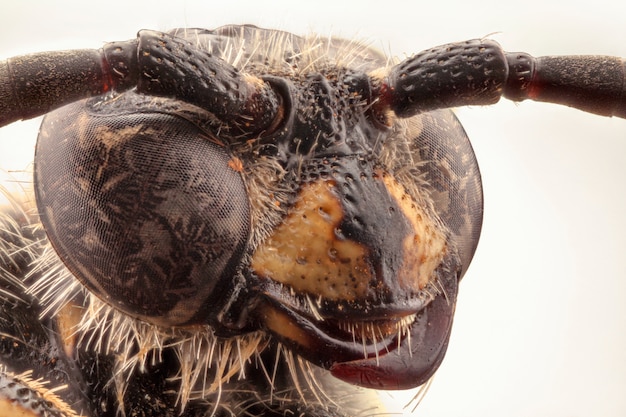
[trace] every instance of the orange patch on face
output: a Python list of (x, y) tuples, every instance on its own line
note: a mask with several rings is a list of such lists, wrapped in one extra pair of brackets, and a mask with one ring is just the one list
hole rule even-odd
[(261, 310), (262, 318), (269, 330), (287, 339), (297, 343), (302, 346), (311, 347), (313, 342), (310, 335), (299, 326), (285, 313), (273, 307), (268, 304), (264, 304)]
[(75, 354), (75, 349), (78, 342), (77, 338), (78, 338), (76, 330), (84, 312), (84, 308), (81, 307), (70, 302), (63, 306), (56, 316), (56, 320), (61, 339), (63, 342), (63, 349), (68, 357), (73, 357)]
[(351, 301), (363, 297), (367, 294), (373, 274), (370, 264), (367, 259), (368, 251), (364, 246), (356, 242), (339, 238), (336, 233), (344, 215), (340, 199), (331, 190), (334, 185), (333, 181), (320, 181), (303, 186), (296, 202), (286, 217), (269, 238), (259, 246), (253, 255), (251, 266), (258, 276), (273, 280), (288, 286), (298, 292), (319, 296), (329, 300), (338, 300)]
[(401, 287), (416, 291), (422, 290), (431, 280), (435, 269), (439, 266), (447, 250), (446, 235), (426, 211), (421, 207), (405, 192), (404, 188), (389, 175), (381, 175), (388, 191), (395, 200), (412, 227), (413, 231), (403, 239), (403, 264), (398, 273), (398, 281)]

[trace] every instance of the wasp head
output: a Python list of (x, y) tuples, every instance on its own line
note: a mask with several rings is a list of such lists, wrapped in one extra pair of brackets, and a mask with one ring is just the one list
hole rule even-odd
[[(44, 121), (37, 148), (35, 182), (41, 218), (53, 247), (70, 271), (99, 298), (131, 316), (160, 326), (181, 327), (208, 325), (220, 336), (231, 337), (262, 329), (302, 357), (352, 384), (391, 389), (418, 386), (430, 377), (445, 354), (456, 300), (457, 284), (469, 264), (477, 242), (482, 212), (480, 178), (471, 147), (455, 117), (445, 110), (401, 119), (382, 101), (386, 60), (371, 49), (344, 41), (300, 38), (289, 34), (246, 26), (174, 34), (197, 40), (193, 50), (211, 69), (201, 84), (216, 93), (201, 94), (185, 82), (184, 97), (152, 97), (167, 95), (163, 88), (180, 69), (174, 59), (163, 58), (163, 41), (155, 42), (154, 63), (174, 62), (171, 72), (143, 71), (146, 77), (134, 91), (91, 99), (54, 112)], [(198, 65), (180, 65), (195, 73)]]

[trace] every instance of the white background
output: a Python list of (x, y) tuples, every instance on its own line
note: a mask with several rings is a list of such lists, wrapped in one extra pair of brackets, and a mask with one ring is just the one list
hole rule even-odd
[[(473, 264), (463, 281), (449, 353), (415, 416), (543, 416), (558, 417), (626, 415), (626, 227), (626, 121), (588, 115), (575, 110), (537, 103), (502, 103), (492, 107), (463, 109), (458, 113), (472, 139), (482, 169), (485, 191), (485, 221), (482, 238)], [(528, 0), (520, 2), (490, 1), (325, 1), (305, 2), (165, 1), (137, 2), (109, 0), (97, 2), (80, 1), (52, 2), (17, 1), (0, 6), (0, 59), (27, 52), (84, 47), (98, 48), (105, 41), (132, 39), (139, 28), (163, 30), (181, 26), (214, 27), (229, 23), (250, 23), (305, 34), (312, 32), (364, 39), (399, 58), (442, 43), (490, 35), (510, 51), (526, 51), (536, 56), (554, 54), (605, 54), (626, 56), (624, 9), (620, 1), (565, 1)], [(23, 169), (31, 159), (39, 121), (21, 122), (0, 130), (0, 167), (10, 171)]]

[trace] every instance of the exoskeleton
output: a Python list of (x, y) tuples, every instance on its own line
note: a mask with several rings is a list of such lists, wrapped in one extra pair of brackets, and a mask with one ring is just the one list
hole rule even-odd
[(41, 416), (309, 415), (341, 416), (385, 413), (370, 390), (414, 388), (427, 382), (444, 358), (451, 329), (459, 284), (475, 252), (482, 223), (482, 191), (478, 166), (469, 140), (449, 107), (496, 102), (500, 96), (558, 102), (605, 115), (626, 116), (623, 60), (609, 57), (534, 57), (505, 53), (495, 42), (484, 39), (440, 46), (395, 64), (371, 48), (341, 39), (299, 36), (250, 26), (226, 26), (216, 30), (180, 29), (165, 33), (141, 31), (133, 41), (107, 43), (102, 49), (46, 53), (17, 57), (0, 63), (0, 123), (45, 114), (34, 156), (33, 199), (15, 200), (1, 215), (0, 411)]

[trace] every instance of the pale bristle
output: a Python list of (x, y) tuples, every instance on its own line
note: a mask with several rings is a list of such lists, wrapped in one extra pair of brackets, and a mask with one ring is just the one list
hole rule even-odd
[[(15, 374), (7, 370), (4, 366), (0, 365), (0, 385), (4, 386), (5, 384), (11, 386), (16, 385), (20, 386), (20, 390), (25, 389), (30, 391), (34, 395), (46, 403), (46, 409), (50, 410), (50, 415), (61, 415), (64, 417), (83, 417), (74, 410), (64, 401), (56, 393), (67, 389), (67, 385), (51, 386), (50, 382), (42, 378), (32, 379), (32, 371), (27, 371), (19, 374)], [(22, 415), (16, 407), (16, 415)], [(28, 407), (28, 404), (24, 404), (23, 407)]]

